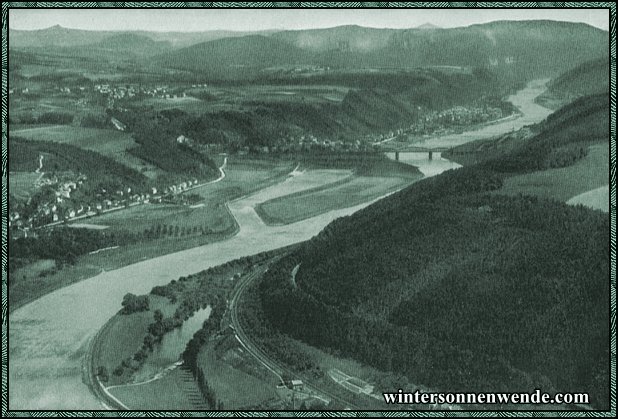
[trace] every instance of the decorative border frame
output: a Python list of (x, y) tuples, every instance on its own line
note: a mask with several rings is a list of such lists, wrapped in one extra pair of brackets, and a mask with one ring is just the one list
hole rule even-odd
[(119, 417), (232, 417), (369, 417), (373, 416), (394, 417), (493, 417), (498, 416), (527, 417), (533, 412), (519, 411), (477, 411), (473, 412), (459, 411), (438, 412), (406, 411), (372, 411), (312, 412), (290, 411), (177, 411), (64, 411), (8, 411), (8, 300), (7, 296), (8, 264), (8, 216), (7, 193), (8, 153), (7, 149), (8, 137), (8, 12), (10, 8), (202, 8), (446, 8), (603, 8), (609, 10), (610, 64), (610, 171), (609, 175), (610, 191), (610, 327), (611, 333), (610, 354), (610, 410), (577, 412), (535, 411), (533, 415), (537, 417), (615, 417), (616, 413), (616, 4), (612, 2), (421, 2), (335, 2), (331, 3), (291, 2), (76, 2), (7, 2), (2, 4), (2, 156), (2, 323), (2, 388), (1, 411), (2, 417)]

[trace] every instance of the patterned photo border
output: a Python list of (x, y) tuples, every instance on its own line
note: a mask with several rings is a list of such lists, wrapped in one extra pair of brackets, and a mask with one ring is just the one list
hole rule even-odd
[[(375, 416), (392, 417), (496, 417), (528, 417), (532, 414), (536, 417), (615, 417), (616, 411), (616, 83), (616, 5), (612, 2), (502, 2), (498, 3), (482, 2), (338, 2), (332, 3), (286, 2), (79, 2), (7, 2), (2, 4), (2, 274), (2, 417), (118, 417), (258, 417), (371, 417)], [(458, 8), (604, 8), (610, 11), (610, 85), (611, 89), (610, 148), (610, 250), (611, 254), (610, 279), (611, 303), (610, 307), (611, 347), (611, 410), (606, 412), (591, 411), (585, 412), (519, 412), (515, 411), (483, 412), (450, 411), (446, 412), (396, 411), (359, 412), (349, 411), (337, 412), (223, 411), (199, 411), (195, 412), (153, 411), (8, 411), (8, 343), (7, 339), (8, 313), (7, 285), (8, 263), (7, 249), (8, 216), (7, 193), (8, 154), (7, 150), (8, 116), (8, 47), (7, 43), (8, 27), (8, 13), (11, 8), (215, 8), (232, 8), (242, 8)]]

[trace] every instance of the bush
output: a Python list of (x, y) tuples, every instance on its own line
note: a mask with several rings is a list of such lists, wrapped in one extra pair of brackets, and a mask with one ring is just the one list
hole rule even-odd
[(147, 295), (141, 296), (136, 296), (133, 294), (129, 293), (124, 296), (122, 303), (123, 308), (121, 311), (121, 313), (126, 315), (131, 314), (136, 312), (147, 311), (149, 310), (149, 299)]

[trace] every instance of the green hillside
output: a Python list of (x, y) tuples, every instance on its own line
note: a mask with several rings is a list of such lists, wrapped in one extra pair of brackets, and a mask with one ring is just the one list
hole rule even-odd
[(602, 57), (597, 59), (585, 62), (553, 79), (548, 85), (548, 90), (536, 100), (545, 106), (552, 108), (556, 108), (572, 101), (576, 98), (597, 93), (603, 93), (607, 94), (609, 91), (609, 62), (607, 57)]
[(136, 189), (143, 187), (147, 184), (147, 178), (141, 173), (99, 153), (71, 145), (54, 142), (40, 141), (31, 141), (16, 137), (11, 137), (8, 144), (11, 149), (11, 158), (9, 162), (9, 171), (25, 171), (30, 172), (38, 168), (39, 156), (43, 155), (45, 171), (54, 173), (71, 171), (77, 174), (84, 174), (95, 182), (104, 185), (118, 184)]
[(260, 35), (252, 35), (243, 37), (220, 39), (195, 45), (154, 57), (153, 63), (160, 66), (184, 70), (190, 70), (207, 74), (213, 77), (225, 79), (248, 78), (258, 70), (268, 67), (280, 65), (309, 63), (309, 57), (303, 50), (287, 43)]
[[(271, 268), (260, 285), (261, 306), (274, 327), (302, 341), (404, 377), (408, 384), (446, 391), (507, 391), (590, 392), (593, 407), (608, 408), (609, 328), (607, 317), (609, 310), (608, 278), (609, 274), (608, 215), (546, 199), (523, 196), (504, 196), (496, 193), (507, 177), (536, 170), (539, 164), (552, 167), (557, 149), (580, 142), (579, 133), (588, 131), (607, 139), (607, 100), (603, 109), (600, 99), (579, 102), (549, 119), (543, 129), (522, 146), (485, 163), (456, 170), (419, 182), (351, 216), (336, 220), (306, 245)], [(561, 126), (573, 136), (557, 136), (551, 132)], [(291, 270), (300, 264), (294, 286), (290, 280)]]

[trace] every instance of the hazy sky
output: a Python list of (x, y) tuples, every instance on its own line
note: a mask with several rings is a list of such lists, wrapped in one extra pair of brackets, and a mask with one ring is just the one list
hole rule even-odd
[(441, 27), (454, 27), (500, 20), (520, 20), (543, 19), (584, 22), (608, 31), (609, 24), (609, 11), (605, 9), (553, 9), (397, 9), (252, 9), (77, 9), (9, 9), (9, 26), (14, 29), (39, 29), (57, 25), (64, 27), (95, 30), (195, 31), (216, 30), (252, 31), (271, 29), (293, 29), (320, 28), (351, 24), (370, 27), (411, 28), (428, 22)]

